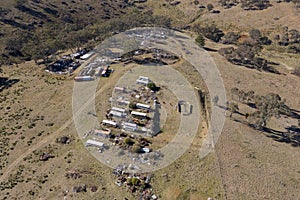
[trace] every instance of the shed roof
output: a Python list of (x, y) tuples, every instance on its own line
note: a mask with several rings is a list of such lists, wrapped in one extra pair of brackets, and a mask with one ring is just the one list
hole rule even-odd
[(136, 105), (137, 107), (149, 109), (151, 106), (146, 104), (137, 103)]
[(103, 144), (105, 143), (94, 140), (91, 140), (89, 138), (86, 142), (86, 145), (92, 145), (102, 147), (105, 145)]
[(125, 116), (123, 112), (120, 112), (112, 110), (108, 113), (111, 115), (115, 117), (121, 117)]
[(102, 123), (107, 124), (109, 124), (115, 126), (117, 125), (117, 123), (109, 120), (103, 120)]
[(138, 112), (134, 111), (132, 111), (131, 114), (134, 115), (146, 117), (147, 115), (147, 113)]
[(112, 107), (111, 111), (112, 110), (113, 111), (117, 111), (123, 113), (126, 111), (125, 109), (116, 107)]

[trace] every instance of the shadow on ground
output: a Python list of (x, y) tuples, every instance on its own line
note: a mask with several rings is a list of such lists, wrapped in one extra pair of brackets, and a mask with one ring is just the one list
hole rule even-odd
[[(289, 144), (294, 147), (300, 147), (300, 127), (292, 125), (292, 126), (284, 128), (287, 130), (285, 131), (279, 131), (271, 128), (265, 127), (259, 130), (261, 132), (268, 137), (278, 142), (281, 142)], [(234, 121), (245, 125), (255, 130), (257, 130), (254, 125), (244, 120), (237, 119), (235, 118), (230, 118)]]
[(0, 77), (0, 92), (1, 92), (5, 89), (6, 89), (19, 82), (19, 79), (10, 79), (6, 77)]

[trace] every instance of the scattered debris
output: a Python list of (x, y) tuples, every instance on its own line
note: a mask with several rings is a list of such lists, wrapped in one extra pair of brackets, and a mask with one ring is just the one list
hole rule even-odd
[(119, 165), (113, 170), (113, 174), (117, 177), (117, 179), (115, 183), (116, 184), (120, 187), (122, 186), (126, 186), (132, 193), (139, 192), (140, 198), (138, 199), (158, 199), (158, 197), (154, 194), (152, 190), (152, 186), (150, 184), (151, 179), (153, 175), (151, 174), (150, 174), (129, 173), (125, 171), (128, 169), (136, 167), (133, 165), (125, 166), (127, 165)]
[(80, 178), (81, 176), (80, 172), (77, 170), (70, 170), (66, 172), (65, 177), (69, 178), (76, 179)]
[(87, 188), (85, 184), (84, 185), (78, 186), (74, 186), (72, 189), (72, 190), (74, 193), (87, 192)]
[(62, 137), (56, 139), (56, 142), (63, 144), (68, 144), (72, 141), (71, 140), (70, 138), (66, 136), (62, 136)]
[(91, 192), (97, 192), (98, 188), (97, 186), (92, 186), (91, 188)]
[(44, 153), (40, 156), (39, 160), (42, 161), (46, 161), (50, 159), (50, 158), (54, 158), (54, 156), (50, 154), (46, 153)]

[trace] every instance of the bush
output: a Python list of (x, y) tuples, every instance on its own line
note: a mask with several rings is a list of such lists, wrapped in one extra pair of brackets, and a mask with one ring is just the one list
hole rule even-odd
[[(300, 77), (300, 67), (296, 68), (293, 72), (293, 74)], [(299, 126), (300, 126), (300, 125), (299, 124)]]
[(241, 36), (237, 33), (231, 32), (229, 32), (225, 35), (224, 36), (222, 40), (222, 43), (225, 44), (237, 44), (238, 40), (240, 37)]
[(128, 145), (133, 145), (135, 143), (132, 139), (127, 137), (127, 138), (124, 139), (124, 143)]
[(207, 4), (207, 8), (209, 12), (210, 11), (213, 10), (214, 6), (211, 4)]
[(257, 41), (261, 38), (261, 34), (260, 30), (256, 29), (252, 29), (249, 33), (250, 37), (253, 39)]
[(205, 39), (200, 33), (195, 40), (195, 41), (199, 46), (203, 47), (205, 44)]
[(154, 91), (158, 91), (159, 89), (156, 85), (155, 83), (151, 82), (147, 84), (147, 86), (150, 90)]
[(136, 153), (140, 153), (141, 151), (141, 146), (139, 144), (135, 144), (132, 148), (132, 152)]
[(201, 34), (207, 38), (208, 38), (215, 42), (219, 42), (224, 35), (223, 31), (218, 28), (217, 28), (215, 24), (209, 24), (211, 25), (201, 26), (197, 25), (194, 27), (193, 27), (195, 32), (198, 32), (196, 33)]
[(140, 183), (141, 182), (140, 179), (139, 179), (135, 177), (131, 178), (129, 178), (127, 179), (127, 183), (130, 185), (138, 186)]
[(300, 45), (299, 44), (296, 44), (288, 46), (288, 52), (290, 53), (294, 53), (295, 54), (300, 53)]
[(268, 37), (264, 36), (262, 37), (261, 37), (259, 41), (261, 45), (271, 45), (272, 43), (272, 42)]
[(137, 104), (136, 102), (130, 102), (129, 107), (129, 108), (133, 109), (137, 109), (136, 103)]
[(271, 5), (269, 1), (270, 0), (243, 0), (242, 3), (241, 7), (246, 10), (262, 10), (267, 8)]

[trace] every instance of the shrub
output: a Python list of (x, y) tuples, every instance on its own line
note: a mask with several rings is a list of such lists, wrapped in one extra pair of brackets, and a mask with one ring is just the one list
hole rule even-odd
[(133, 109), (137, 109), (136, 103), (137, 104), (136, 102), (130, 102), (129, 107), (129, 108)]
[(199, 46), (203, 47), (205, 44), (205, 39), (200, 33), (195, 40), (195, 41)]
[(124, 139), (124, 143), (128, 145), (133, 145), (135, 143), (132, 139), (127, 137), (127, 138)]
[(155, 83), (151, 82), (147, 84), (147, 86), (150, 90), (154, 91), (158, 91), (159, 89), (156, 85)]
[(211, 25), (201, 26), (197, 25), (194, 27), (193, 28), (196, 33), (201, 34), (207, 38), (208, 38), (215, 42), (219, 42), (224, 35), (223, 31), (218, 28), (217, 27), (215, 24), (209, 24)]
[(214, 6), (211, 4), (207, 4), (207, 10), (209, 11), (213, 10)]
[(132, 148), (132, 152), (136, 153), (140, 153), (141, 151), (141, 146), (139, 144), (135, 144)]
[(222, 43), (227, 44), (237, 44), (237, 42), (240, 37), (241, 36), (237, 33), (231, 32), (229, 32), (225, 35), (224, 36), (222, 40)]
[(130, 185), (138, 186), (140, 183), (141, 182), (140, 179), (139, 179), (135, 177), (131, 178), (129, 178), (127, 179), (127, 183)]
[[(296, 68), (293, 72), (293, 74), (300, 77), (300, 67)], [(299, 124), (299, 126), (300, 126), (300, 125)]]

